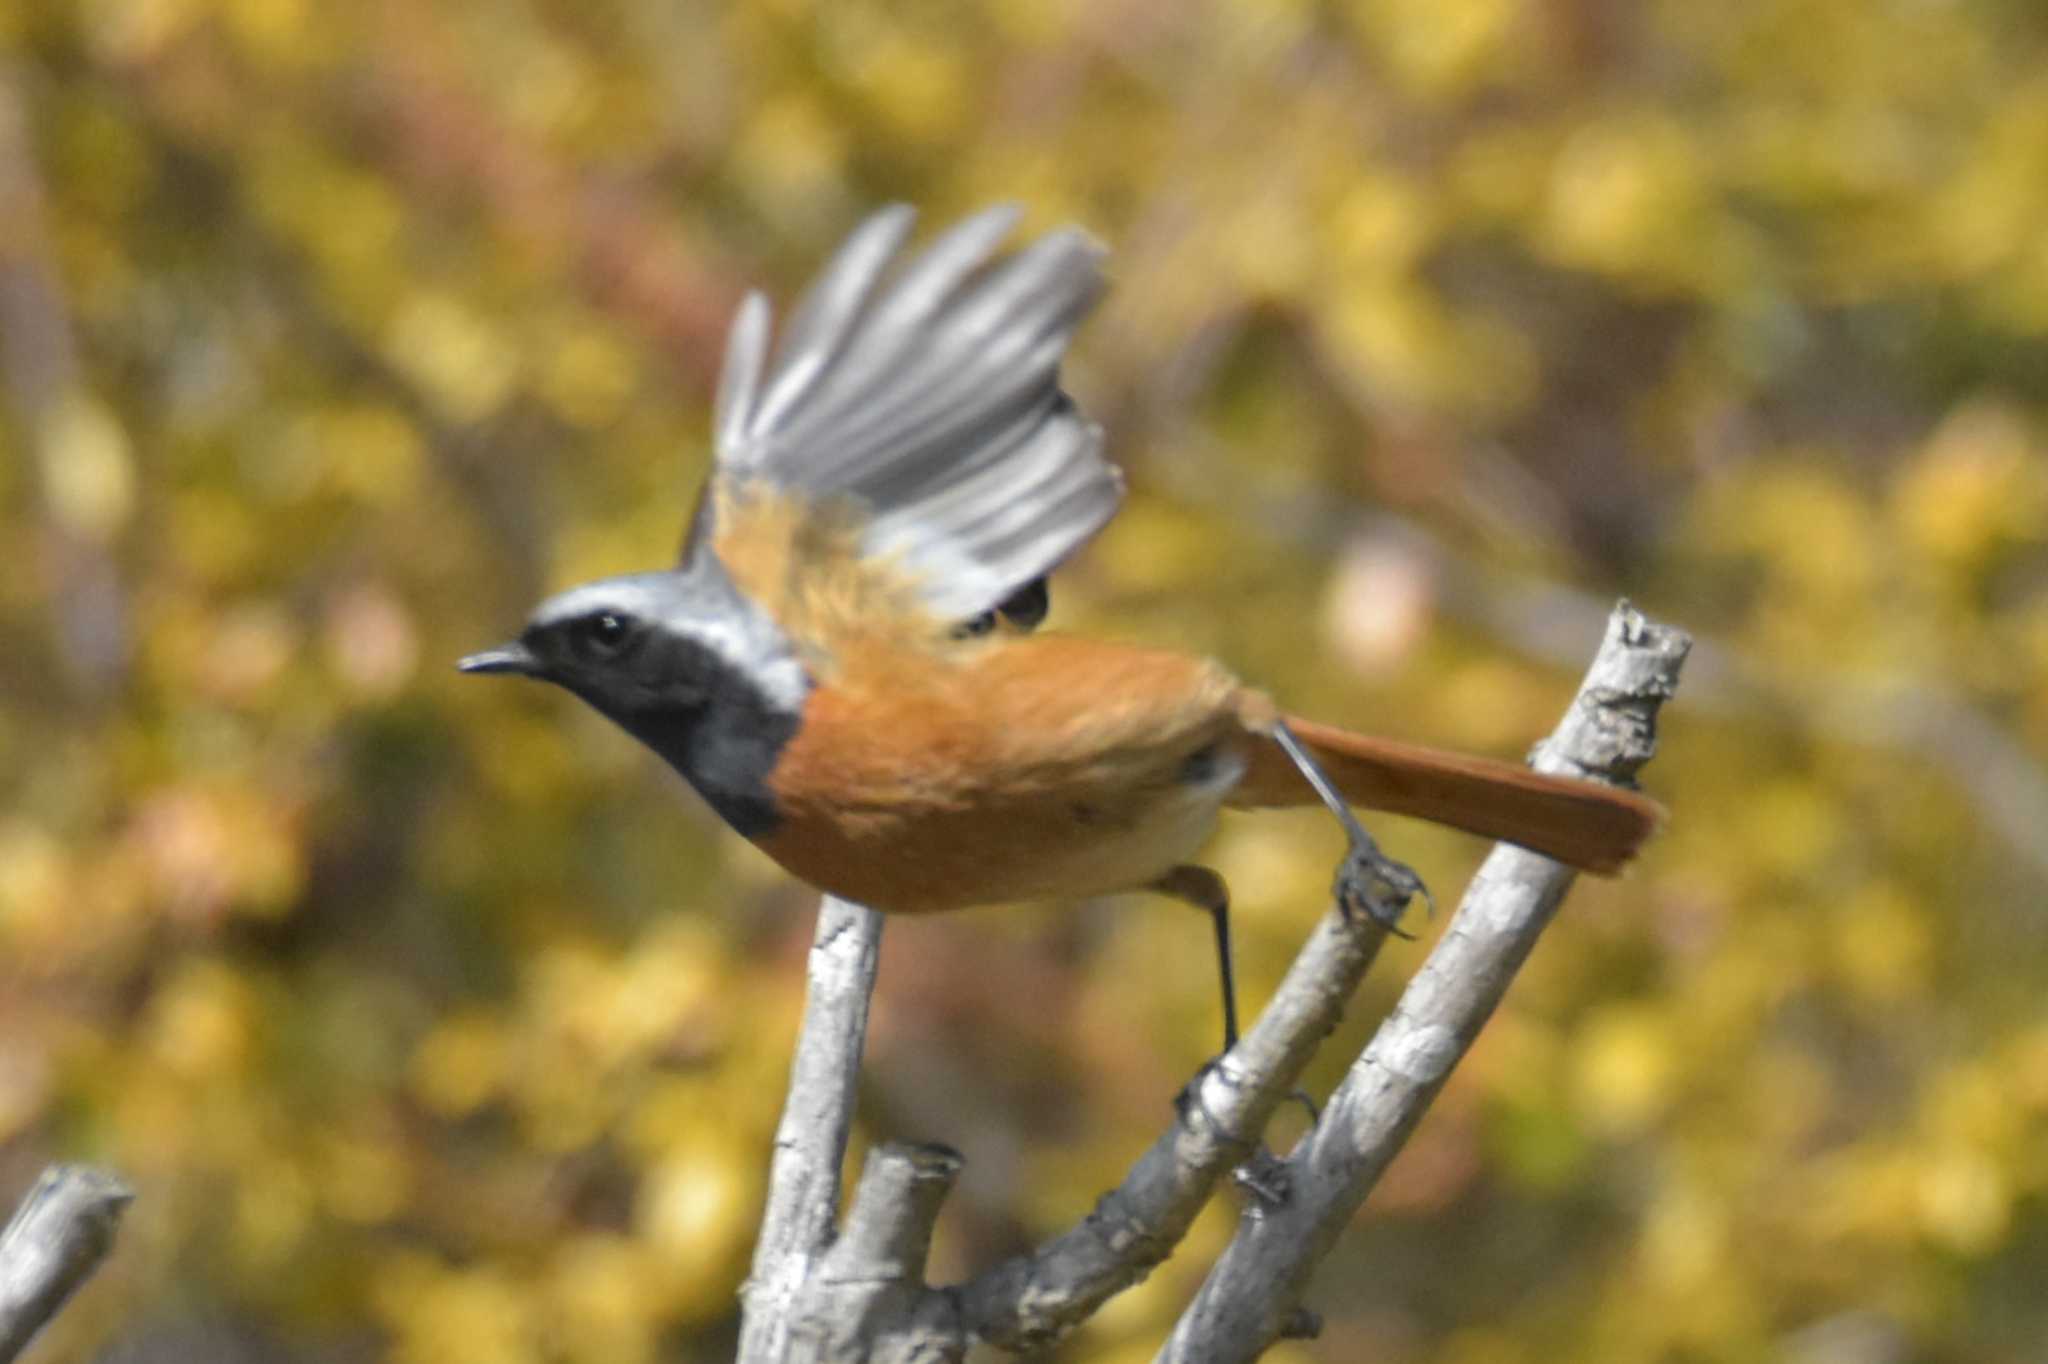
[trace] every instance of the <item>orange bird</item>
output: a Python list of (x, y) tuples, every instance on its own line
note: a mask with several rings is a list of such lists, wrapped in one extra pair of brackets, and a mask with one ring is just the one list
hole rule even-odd
[(878, 212), (853, 233), (789, 320), (771, 356), (769, 304), (750, 294), (732, 329), (716, 404), (716, 460), (677, 567), (575, 586), (538, 606), (518, 640), (461, 660), (463, 671), (539, 677), (574, 692), (669, 761), (729, 824), (808, 884), (886, 912), (929, 913), (995, 902), (1067, 899), (1150, 887), (1212, 915), (1223, 978), (1226, 1046), (1237, 1037), (1225, 884), (1195, 859), (1222, 809), (1327, 804), (1351, 841), (1336, 881), (1340, 904), (1393, 928), (1420, 880), (1379, 852), (1350, 807), (1401, 813), (1518, 844), (1594, 873), (1616, 872), (1660, 822), (1659, 806), (1637, 793), (1297, 720), (1209, 658), (1033, 630), (1047, 611), (1046, 575), (1107, 523), (1123, 496), (1120, 474), (1101, 456), (1102, 435), (1060, 388), (1059, 365), (1073, 333), (1102, 290), (1101, 248), (1071, 227), (999, 256), (1018, 214), (1000, 207), (965, 220), (899, 266), (914, 215), (901, 205)]

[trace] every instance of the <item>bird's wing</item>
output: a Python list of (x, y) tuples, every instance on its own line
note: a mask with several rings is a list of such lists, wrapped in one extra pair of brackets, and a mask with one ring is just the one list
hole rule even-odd
[(976, 617), (1054, 567), (1109, 521), (1122, 497), (1121, 475), (1101, 455), (1101, 429), (1083, 417), (1060, 387), (1059, 366), (1071, 336), (1102, 290), (1102, 249), (1077, 228), (1060, 229), (1001, 259), (993, 255), (1018, 218), (1015, 208), (1001, 206), (970, 217), (891, 271), (911, 229), (914, 213), (901, 205), (881, 210), (855, 230), (791, 316), (770, 356), (770, 308), (758, 292), (745, 299), (729, 340), (715, 414), (718, 476), (736, 486), (760, 481), (822, 503), (850, 499), (867, 512), (862, 554), (890, 558), (916, 578), (924, 605), (945, 619)]

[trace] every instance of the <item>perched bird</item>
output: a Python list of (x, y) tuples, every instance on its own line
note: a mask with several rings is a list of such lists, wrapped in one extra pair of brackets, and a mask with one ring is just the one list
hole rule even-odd
[(463, 671), (534, 676), (572, 691), (665, 758), (732, 827), (810, 885), (886, 912), (920, 914), (998, 902), (1066, 899), (1150, 887), (1210, 913), (1222, 964), (1227, 1045), (1237, 1037), (1224, 882), (1193, 860), (1224, 809), (1325, 803), (1343, 823), (1352, 847), (1337, 877), (1340, 902), (1392, 927), (1420, 880), (1377, 850), (1349, 807), (1394, 811), (1519, 844), (1594, 873), (1618, 870), (1661, 819), (1657, 804), (1636, 793), (1284, 717), (1272, 701), (1206, 657), (1032, 630), (1046, 612), (1045, 576), (1106, 524), (1122, 499), (1122, 478), (1102, 456), (1102, 435), (1059, 387), (1062, 353), (1103, 287), (1100, 247), (1071, 227), (999, 256), (1018, 214), (1005, 206), (967, 218), (899, 267), (914, 215), (901, 205), (874, 214), (849, 237), (770, 347), (770, 307), (758, 292), (745, 299), (732, 329), (715, 407), (716, 460), (676, 567), (594, 581), (542, 602), (516, 641), (460, 660)]

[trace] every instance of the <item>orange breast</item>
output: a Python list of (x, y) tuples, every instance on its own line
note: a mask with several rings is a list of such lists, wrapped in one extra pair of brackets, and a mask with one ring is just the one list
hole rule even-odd
[(1217, 811), (1244, 769), (1249, 741), (1236, 721), (1237, 682), (1216, 664), (1184, 655), (1062, 636), (999, 637), (939, 652), (851, 644), (807, 703), (802, 725), (770, 779), (784, 820), (760, 845), (793, 873), (819, 888), (889, 911), (927, 912), (995, 902), (1083, 896), (1142, 886), (1193, 854), (1212, 829)]

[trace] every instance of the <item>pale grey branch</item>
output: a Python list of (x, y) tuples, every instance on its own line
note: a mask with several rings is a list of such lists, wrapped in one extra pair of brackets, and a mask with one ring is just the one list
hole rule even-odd
[[(1490, 854), (1438, 944), (1332, 1098), (1322, 1119), (1284, 1162), (1289, 1199), (1246, 1217), (1159, 1357), (1174, 1364), (1214, 1364), (1253, 1360), (1294, 1324), (1308, 1277), (1354, 1214), (1496, 1006), (1575, 877), (1570, 868), (1505, 844)], [(1569, 714), (1533, 758), (1539, 770), (1628, 781), (1653, 752), (1657, 709), (1672, 692), (1691, 641), (1681, 632), (1649, 622), (1624, 602), (1610, 616), (1606, 637)]]
[(121, 1216), (134, 1194), (120, 1177), (108, 1171), (80, 1165), (54, 1165), (44, 1170), (0, 1236), (0, 1364), (11, 1363), (103, 1260), (111, 1248)]
[(858, 1364), (865, 1362), (958, 1360), (964, 1351), (964, 1336), (949, 1303), (925, 1288), (924, 1274), (933, 1223), (963, 1164), (959, 1155), (943, 1145), (888, 1144), (869, 1155), (843, 1234), (822, 1259), (806, 1289), (792, 1336), (795, 1358)]
[(821, 903), (809, 965), (809, 986), (783, 1113), (777, 1129), (762, 1226), (749, 1279), (743, 1290), (744, 1315), (738, 1359), (746, 1364), (792, 1359), (790, 1330), (815, 1261), (832, 1241), (839, 1200), (842, 1164), (854, 1106), (882, 928), (881, 915), (852, 903), (827, 896)]
[[(1235, 1049), (1195, 1078), (1179, 1101), (1180, 1116), (1082, 1222), (1036, 1250), (979, 1275), (960, 1289), (965, 1324), (975, 1337), (1016, 1350), (1038, 1348), (1062, 1336), (1115, 1293), (1142, 1278), (1176, 1246), (1224, 1174), (1246, 1163), (1271, 1112), (1287, 1096), (1318, 1043), (1331, 1031), (1385, 938), (1384, 930), (1365, 918), (1349, 924), (1333, 909), (1318, 925), (1264, 1012)], [(1256, 1161), (1246, 1174), (1264, 1184), (1265, 1161)]]
[(828, 1278), (875, 1277), (921, 1283), (933, 1228), (941, 1203), (956, 1181), (963, 1162), (958, 1153), (943, 1145), (888, 1143), (870, 1153), (844, 1232), (827, 1257), (823, 1271)]

